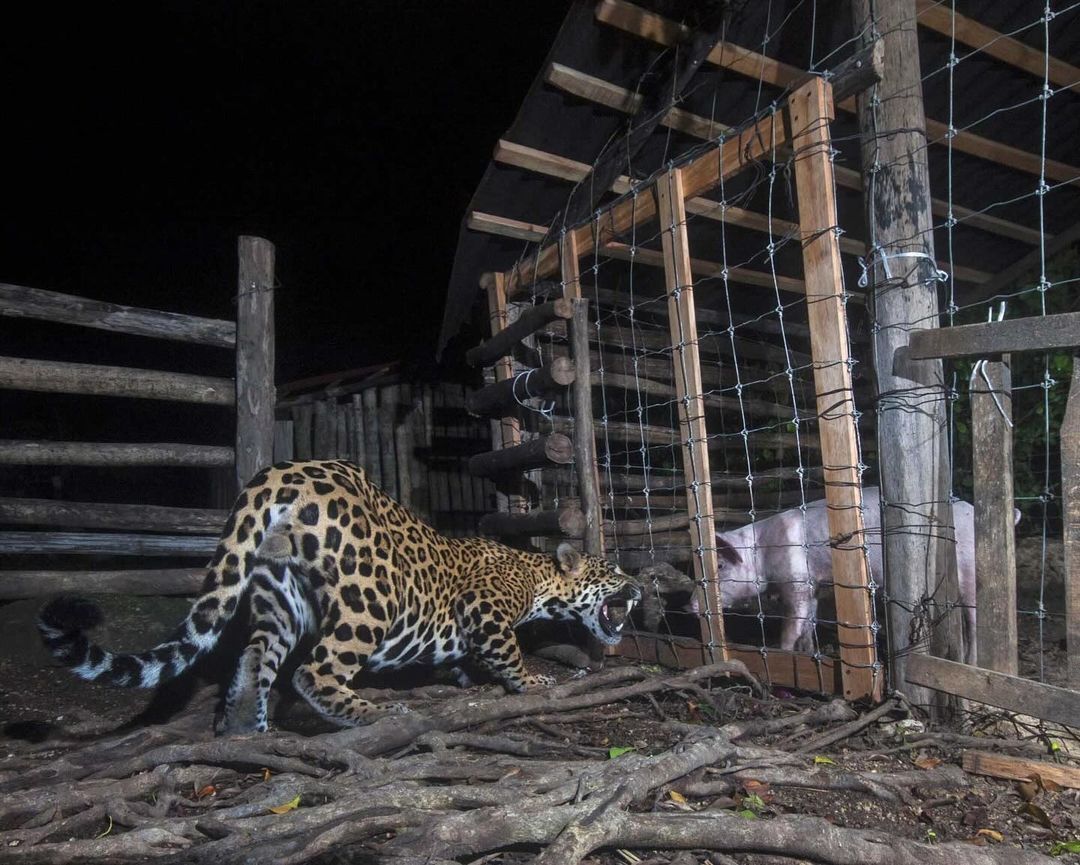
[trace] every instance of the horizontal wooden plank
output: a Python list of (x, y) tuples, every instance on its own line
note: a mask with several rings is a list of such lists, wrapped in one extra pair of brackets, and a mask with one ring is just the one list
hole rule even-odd
[(235, 385), (232, 379), (132, 368), (5, 357), (0, 357), (0, 389), (102, 396), (113, 396), (225, 406), (235, 406)]
[(191, 595), (199, 592), (206, 574), (206, 568), (184, 569), (170, 569), (97, 570), (93, 571), (73, 570), (0, 570), (0, 601), (43, 597), (59, 594), (117, 594), (133, 596)]
[[(753, 675), (772, 685), (828, 694), (842, 694), (838, 661), (827, 657), (817, 661), (809, 656), (773, 649), (763, 653), (759, 648), (728, 643), (727, 647), (729, 659), (742, 661)], [(711, 662), (708, 648), (695, 639), (628, 632), (615, 651), (620, 657), (676, 668), (689, 668)], [(717, 646), (716, 657), (720, 654)]]
[(234, 451), (232, 447), (173, 443), (107, 443), (0, 440), (0, 465), (139, 466), (231, 467), (234, 463)]
[(1038, 316), (994, 322), (912, 331), (905, 354), (909, 360), (936, 358), (985, 357), (1004, 353), (1068, 349), (1080, 346), (1080, 311), (1043, 316)]
[(93, 554), (124, 556), (175, 556), (210, 557), (215, 551), (218, 541), (218, 535), (189, 535), (177, 536), (123, 533), (0, 531), (0, 554), (20, 555)]
[(192, 534), (218, 533), (225, 523), (229, 511), (221, 509), (186, 508), (139, 504), (124, 504), (89, 502), (78, 502), (29, 498), (0, 498), (0, 524), (119, 530), (124, 529)]
[(967, 699), (1061, 724), (1075, 725), (1080, 717), (1080, 692), (1058, 687), (923, 654), (912, 654), (907, 661), (907, 681)]
[(532, 242), (540, 242), (548, 237), (548, 230), (545, 226), (498, 215), (477, 211), (470, 211), (467, 216), (466, 225), (470, 230)]
[(968, 772), (1002, 779), (1024, 781), (1036, 779), (1051, 782), (1074, 789), (1080, 789), (1080, 767), (1002, 754), (972, 750), (964, 750), (962, 754), (962, 768)]
[(31, 318), (128, 334), (235, 349), (236, 341), (236, 327), (234, 322), (120, 305), (45, 290), (10, 284), (0, 283), (0, 316)]
[(950, 4), (943, 3), (938, 0), (917, 0), (916, 5), (919, 24), (947, 37), (955, 36), (956, 41), (1024, 71), (1043, 81), (1046, 76), (1051, 84), (1080, 93), (1080, 68), (1029, 46), (1012, 37), (995, 30), (955, 11)]

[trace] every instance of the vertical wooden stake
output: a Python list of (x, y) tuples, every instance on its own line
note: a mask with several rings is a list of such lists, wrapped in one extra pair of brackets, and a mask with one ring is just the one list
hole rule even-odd
[(1060, 433), (1063, 501), (1065, 587), (1066, 601), (1066, 641), (1069, 687), (1080, 690), (1080, 355), (1074, 355), (1070, 390)]
[(397, 456), (399, 503), (408, 508), (413, 509), (413, 499), (412, 465), (415, 457), (410, 417), (411, 409), (411, 386), (402, 383), (398, 388), (398, 409), (394, 432), (395, 448)]
[(1011, 394), (1011, 372), (1007, 361), (983, 361), (975, 366), (970, 386), (973, 468), (977, 635), (977, 664), (981, 667), (1012, 675), (1018, 675), (1018, 640), (1013, 491), (1014, 487)]
[(812, 355), (830, 537), (838, 540), (831, 548), (844, 694), (849, 701), (865, 697), (881, 700), (882, 682), (878, 670), (869, 590), (870, 576), (864, 551), (865, 537), (861, 501), (858, 442), (850, 365), (850, 352), (842, 294), (843, 277), (838, 238), (834, 230), (837, 218), (829, 126), (833, 107), (830, 84), (817, 77), (790, 96), (789, 107), (795, 157), (795, 171)]
[(261, 237), (241, 236), (238, 243), (239, 269), (237, 300), (236, 389), (237, 420), (235, 476), (239, 490), (255, 473), (272, 462), (274, 412), (276, 395), (274, 381), (275, 348), (274, 333), (274, 295), (275, 249), (273, 244)]
[(654, 183), (662, 243), (671, 342), (674, 348), (672, 358), (677, 397), (691, 541), (696, 553), (693, 559), (695, 578), (703, 593), (702, 639), (712, 660), (728, 658), (719, 588), (713, 504), (704, 399), (686, 219), (683, 177), (680, 169), (673, 169)]
[(365, 438), (364, 447), (364, 467), (371, 481), (376, 487), (383, 488), (381, 464), (380, 434), (379, 429), (378, 392), (376, 387), (372, 386), (363, 390), (362, 395), (364, 434)]
[(294, 454), (296, 460), (304, 461), (312, 458), (312, 438), (313, 408), (310, 402), (293, 407), (292, 411), (294, 422)]
[(365, 437), (362, 398), (361, 393), (351, 395), (352, 442), (351, 440), (351, 449), (352, 461), (358, 466), (365, 466)]
[(569, 324), (570, 346), (575, 368), (575, 379), (572, 386), (574, 447), (581, 506), (586, 518), (586, 526), (583, 539), (585, 552), (602, 557), (604, 553), (598, 471), (596, 461), (592, 399), (591, 369), (588, 334), (588, 302), (582, 298), (577, 235), (571, 230), (563, 236), (560, 247), (561, 259), (561, 273), (564, 297), (574, 301), (574, 314)]
[(397, 388), (393, 384), (379, 388), (378, 431), (380, 447), (379, 451), (383, 491), (394, 500), (398, 501), (397, 470), (395, 452), (395, 429), (397, 410)]
[[(507, 300), (505, 287), (506, 281), (505, 274), (498, 272), (491, 275), (491, 281), (486, 283), (487, 290), (490, 330), (493, 335), (508, 326)], [(495, 443), (497, 447), (512, 447), (521, 443), (521, 423), (516, 417), (505, 417), (492, 423), (493, 427), (498, 426), (499, 436)], [(494, 367), (496, 381), (503, 381), (513, 376), (513, 367), (511, 358), (507, 356), (498, 360)], [(508, 495), (507, 500), (508, 512), (523, 512), (527, 509), (525, 499), (520, 495)]]

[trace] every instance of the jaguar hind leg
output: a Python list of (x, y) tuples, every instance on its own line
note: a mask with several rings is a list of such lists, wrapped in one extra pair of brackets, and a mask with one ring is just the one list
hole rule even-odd
[(218, 733), (262, 732), (268, 730), (268, 701), (270, 690), (286, 658), (296, 647), (303, 636), (313, 630), (313, 613), (302, 582), (285, 562), (260, 561), (253, 566), (251, 574), (251, 634), (226, 697), (224, 714), (216, 729)]

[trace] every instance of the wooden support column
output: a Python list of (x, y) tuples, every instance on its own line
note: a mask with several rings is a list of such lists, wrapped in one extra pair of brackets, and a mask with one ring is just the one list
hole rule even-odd
[(275, 246), (265, 239), (251, 236), (241, 236), (238, 243), (239, 265), (237, 304), (236, 369), (236, 473), (237, 489), (242, 488), (255, 473), (273, 461), (273, 431), (275, 400), (274, 374), (275, 354), (274, 325), (274, 292)]
[(663, 249), (671, 342), (674, 347), (672, 358), (677, 396), (685, 482), (687, 491), (694, 573), (702, 598), (702, 640), (709, 649), (710, 660), (728, 660), (719, 586), (708, 444), (689, 245), (687, 234), (683, 169), (673, 169), (658, 179), (654, 186)]
[(858, 437), (850, 364), (850, 350), (843, 297), (843, 274), (837, 232), (837, 217), (829, 125), (834, 110), (831, 88), (826, 80), (817, 77), (791, 95), (789, 107), (795, 154), (795, 171), (810, 334), (830, 538), (844, 539), (831, 547), (844, 697), (851, 700), (867, 697), (880, 700), (883, 685), (878, 671), (869, 587), (870, 577), (865, 547)]
[(857, 97), (862, 163), (866, 179), (865, 202), (869, 232), (873, 351), (878, 395), (878, 440), (881, 463), (885, 571), (891, 680), (915, 704), (943, 705), (934, 691), (925, 687), (907, 687), (906, 665), (913, 652), (929, 652), (955, 660), (963, 658), (961, 615), (951, 605), (958, 601), (952, 509), (949, 500), (951, 469), (946, 413), (947, 397), (940, 360), (912, 361), (893, 371), (893, 355), (914, 330), (937, 327), (939, 315), (925, 127), (914, 0), (852, 0), (853, 27), (869, 39), (879, 35), (884, 44), (885, 64), (882, 83)]
[(589, 351), (588, 303), (581, 295), (580, 259), (576, 234), (568, 230), (560, 241), (561, 271), (564, 299), (573, 303), (573, 311), (569, 326), (570, 346), (575, 369), (575, 379), (572, 392), (574, 423), (574, 445), (580, 501), (586, 522), (583, 540), (585, 553), (603, 556), (604, 548), (598, 472), (596, 457), (592, 402), (591, 359)]
[(1011, 395), (1011, 373), (1007, 361), (980, 361), (974, 368), (970, 384), (973, 465), (977, 644), (976, 662), (979, 667), (1018, 676), (1015, 546), (1013, 490), (1014, 486)]
[[(490, 329), (493, 336), (507, 327), (509, 322), (507, 309), (506, 278), (503, 273), (494, 273), (487, 285), (487, 293)], [(515, 417), (505, 417), (492, 422), (493, 430), (497, 430), (493, 443), (496, 448), (506, 448), (518, 446), (522, 442), (520, 420)], [(496, 382), (506, 381), (513, 378), (513, 365), (510, 356), (504, 356), (495, 363), (494, 368)], [(520, 495), (507, 495), (506, 500), (508, 513), (520, 513), (526, 510), (525, 499)]]
[(1069, 687), (1080, 691), (1080, 353), (1074, 354), (1072, 379), (1065, 413), (1060, 432), (1062, 474), (1066, 611), (1066, 640)]

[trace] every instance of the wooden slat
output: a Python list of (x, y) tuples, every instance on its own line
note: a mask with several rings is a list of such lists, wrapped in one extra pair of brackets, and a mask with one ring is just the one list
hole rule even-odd
[(957, 41), (1005, 63), (1027, 72), (1041, 80), (1047, 75), (1051, 84), (1080, 93), (1080, 68), (1055, 57), (1048, 57), (1042, 52), (959, 13), (955, 13), (949, 4), (934, 0), (916, 0), (918, 24), (947, 37), (954, 35)]
[(986, 361), (976, 365), (970, 384), (972, 447), (976, 590), (976, 659), (979, 666), (1012, 675), (1019, 673), (1015, 546), (1013, 508), (1014, 475), (1013, 471), (1011, 374), (1008, 364), (1000, 361)]
[(0, 389), (102, 396), (113, 396), (229, 406), (235, 403), (235, 387), (232, 379), (133, 368), (4, 357), (0, 357)]
[(234, 451), (231, 447), (169, 443), (103, 443), (3, 440), (0, 444), (0, 465), (69, 465), (92, 466), (177, 466), (200, 467), (232, 467), (234, 463)]
[(715, 576), (718, 572), (707, 427), (705, 421), (705, 410), (689, 244), (686, 228), (684, 169), (673, 169), (658, 179), (654, 187), (659, 209), (658, 215), (662, 238), (670, 336), (673, 347), (672, 360), (679, 420), (680, 449), (688, 495), (693, 501), (689, 511), (691, 544), (696, 553), (693, 559), (695, 581), (703, 587), (701, 627), (702, 639), (711, 648), (719, 642), (719, 658), (727, 660), (721, 598)]
[(915, 653), (908, 658), (906, 681), (971, 700), (1039, 718), (1046, 721), (1074, 726), (1080, 716), (1080, 691), (1062, 688), (923, 654)]
[[(490, 330), (492, 337), (507, 327), (509, 323), (507, 304), (506, 277), (501, 273), (494, 273), (486, 289)], [(496, 449), (516, 448), (522, 443), (521, 421), (516, 417), (503, 417), (493, 422), (493, 429), (498, 430), (493, 443)], [(513, 379), (513, 363), (510, 357), (503, 357), (494, 364), (494, 372), (496, 383)], [(522, 495), (510, 495), (506, 497), (506, 506), (510, 512), (516, 513), (523, 512), (527, 505)], [(470, 470), (474, 475), (489, 476), (473, 471), (471, 463)]]
[(868, 562), (862, 548), (865, 538), (861, 504), (860, 457), (843, 290), (843, 274), (837, 238), (831, 227), (837, 224), (835, 189), (832, 179), (831, 138), (829, 132), (833, 103), (830, 85), (819, 77), (791, 95), (788, 105), (796, 153), (795, 173), (814, 370), (830, 537), (850, 539), (831, 548), (844, 695), (847, 699), (882, 698), (882, 677), (876, 673), (876, 654)]
[(1072, 688), (1080, 691), (1080, 353), (1074, 353), (1072, 379), (1060, 431), (1060, 455), (1062, 470), (1063, 505), (1062, 509), (1065, 582), (1066, 637), (1068, 681)]
[(1050, 351), (1080, 347), (1080, 312), (1065, 313), (918, 331), (912, 331), (906, 353), (900, 353), (899, 357), (914, 360), (933, 358), (989, 357), (999, 354), (1026, 351)]
[(982, 751), (964, 750), (962, 754), (962, 768), (968, 772), (1003, 779), (1023, 781), (1034, 780), (1053, 783), (1074, 789), (1080, 789), (1080, 768), (1074, 765), (1062, 764)]
[(467, 216), (466, 225), (471, 230), (532, 242), (540, 242), (548, 236), (548, 230), (545, 226), (526, 222), (519, 220), (478, 211), (470, 211)]
[(80, 594), (96, 593), (135, 596), (189, 595), (199, 591), (206, 576), (206, 568), (187, 569), (174, 568), (170, 569), (144, 569), (96, 571), (74, 570), (0, 570), (0, 599), (5, 601), (63, 594)]
[[(953, 149), (1020, 171), (1040, 176), (1045, 168), (1046, 177), (1062, 182), (1080, 183), (1080, 168), (1053, 160), (1043, 160), (1039, 155), (963, 130), (954, 133), (950, 142)], [(805, 71), (729, 42), (720, 42), (707, 57), (713, 64), (784, 89), (794, 84), (804, 75)], [(688, 28), (622, 0), (601, 0), (596, 9), (596, 17), (602, 21), (648, 39), (667, 45), (675, 44), (688, 33)], [(926, 117), (926, 132), (931, 144), (944, 145), (948, 140), (948, 124)], [(837, 103), (837, 107), (850, 113), (855, 113), (855, 99), (850, 97)]]
[(0, 498), (0, 523), (15, 525), (31, 525), (96, 529), (130, 529), (134, 530), (202, 534), (217, 532), (224, 526), (228, 511), (216, 509), (186, 508), (139, 504), (121, 504), (90, 502), (77, 502), (28, 498)]
[(234, 348), (236, 341), (236, 327), (232, 322), (108, 303), (66, 294), (4, 283), (0, 283), (0, 315), (30, 318), (142, 336), (228, 348)]
[[(742, 661), (753, 675), (772, 685), (828, 694), (840, 694), (842, 689), (838, 674), (839, 666), (833, 658), (823, 658), (817, 661), (805, 655), (770, 649), (764, 654), (759, 648), (728, 643), (727, 647), (728, 659)], [(630, 632), (625, 636), (617, 651), (620, 656), (648, 663), (683, 669), (709, 663), (709, 652), (707, 647), (692, 639)]]
[(218, 535), (189, 535), (177, 536), (133, 534), (127, 533), (108, 534), (85, 532), (41, 532), (5, 531), (0, 533), (0, 554), (14, 555), (93, 554), (124, 556), (177, 556), (210, 557), (215, 551), (218, 541)]

